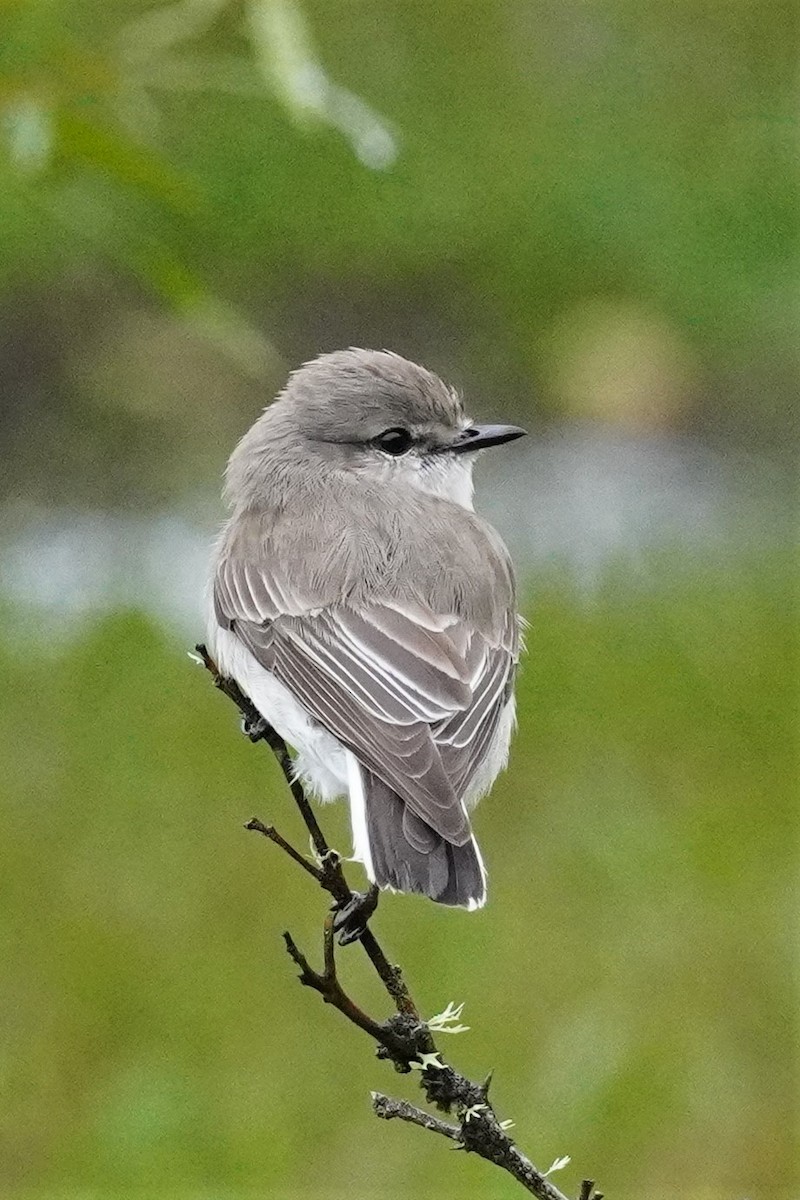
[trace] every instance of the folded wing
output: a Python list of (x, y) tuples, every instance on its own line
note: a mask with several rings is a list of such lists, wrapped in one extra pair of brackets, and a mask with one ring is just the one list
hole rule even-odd
[(416, 600), (374, 602), (357, 610), (343, 604), (314, 610), (312, 597), (299, 597), (289, 583), (268, 570), (228, 558), (221, 563), (213, 590), (218, 622), (233, 631), (254, 657), (287, 687), (313, 717), (352, 751), (368, 778), (377, 779), (402, 802), (402, 835), (415, 852), (430, 855), (431, 865), (442, 856), (441, 841), (452, 847), (465, 847), (473, 840), (463, 798), (495, 733), (510, 692), (517, 650), (516, 624), (512, 613), (498, 630), (471, 629), (456, 613), (437, 614)]

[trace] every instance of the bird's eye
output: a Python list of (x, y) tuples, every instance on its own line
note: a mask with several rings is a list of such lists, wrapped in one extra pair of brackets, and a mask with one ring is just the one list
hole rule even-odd
[(413, 443), (413, 439), (409, 431), (401, 427), (393, 427), (378, 435), (375, 441), (379, 449), (393, 456), (398, 456), (407, 452)]

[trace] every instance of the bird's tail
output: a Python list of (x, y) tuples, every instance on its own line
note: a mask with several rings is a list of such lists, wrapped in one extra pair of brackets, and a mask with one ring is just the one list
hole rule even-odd
[(409, 809), (401, 797), (376, 776), (361, 768), (358, 783), (351, 777), (351, 805), (356, 856), (363, 860), (370, 879), (383, 888), (426, 895), (438, 903), (475, 909), (483, 905), (486, 898), (486, 873), (474, 835), (462, 845), (454, 845), (446, 840)]

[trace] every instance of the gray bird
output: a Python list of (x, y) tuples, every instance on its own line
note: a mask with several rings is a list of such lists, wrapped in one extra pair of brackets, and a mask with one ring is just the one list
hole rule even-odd
[(298, 370), (238, 444), (227, 465), (225, 494), (232, 513), (216, 545), (209, 611), (208, 646), (222, 674), (233, 678), (263, 716), (296, 751), (296, 773), (320, 800), (349, 796), (355, 856), (378, 887), (425, 895), (440, 903), (475, 909), (486, 901), (486, 873), (468, 813), (506, 764), (515, 715), (513, 685), (520, 644), (513, 567), (497, 531), (472, 511), (472, 470), (477, 451), (522, 436), (515, 426), (476, 426), (465, 416), (460, 396), (433, 373), (392, 353), (352, 349), (321, 356)]

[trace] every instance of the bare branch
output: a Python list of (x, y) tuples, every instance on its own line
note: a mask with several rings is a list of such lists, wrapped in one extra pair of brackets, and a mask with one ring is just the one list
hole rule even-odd
[(281, 836), (273, 826), (266, 826), (256, 817), (252, 817), (243, 828), (259, 832), (272, 841), (282, 849), (299, 865), (320, 883), (323, 877), (322, 870), (303, 856)]
[(244, 717), (244, 730), (253, 741), (265, 740), (276, 758), (303, 818), (319, 856), (323, 857), (328, 852), (329, 848), (302, 785), (295, 776), (292, 760), (285, 742), (263, 718), (257, 709), (234, 681), (221, 675), (214, 661), (203, 644), (197, 644), (195, 649), (207, 670), (212, 674), (216, 686), (233, 701)]
[[(264, 720), (259, 712), (234, 681), (222, 676), (204, 644), (198, 644), (195, 648), (205, 667), (211, 674), (216, 687), (232, 700), (244, 718), (245, 730), (253, 741), (264, 740), (272, 751), (285, 778), (322, 863), (318, 883), (342, 905), (354, 898), (344, 875), (339, 858), (329, 847), (300, 781), (296, 778), (291, 757), (284, 741)], [(405, 983), (400, 968), (390, 963), (371, 930), (367, 928), (359, 935), (361, 944), (399, 1013), (420, 1021), (419, 1012)], [(247, 826), (263, 833), (273, 827), (265, 825), (256, 817)], [(307, 870), (307, 861), (295, 850), (290, 856)], [(432, 1037), (428, 1033), (429, 1051), (435, 1050)], [(267, 832), (266, 836), (280, 845), (276, 838)], [(289, 843), (282, 846), (288, 852)]]
[[(315, 991), (377, 1044), (377, 1057), (390, 1060), (398, 1071), (407, 1072), (414, 1066), (420, 1068), (420, 1085), (428, 1102), (439, 1110), (457, 1115), (458, 1124), (447, 1123), (407, 1102), (372, 1093), (373, 1109), (381, 1119), (399, 1119), (435, 1132), (504, 1169), (539, 1200), (568, 1200), (516, 1146), (488, 1100), (491, 1072), (482, 1083), (472, 1082), (441, 1059), (427, 1024), (422, 1019), (398, 967), (390, 964), (372, 931), (366, 927), (356, 935), (397, 1010), (387, 1021), (378, 1021), (366, 1014), (344, 990), (336, 969), (334, 914), (329, 912), (323, 927), (323, 971), (316, 972), (287, 931), (283, 936), (288, 954), (300, 971), (299, 982)], [(283, 739), (267, 723), (233, 681), (222, 677), (204, 645), (195, 647), (218, 688), (234, 702), (244, 717), (245, 731), (253, 741), (265, 740), (279, 764), (319, 856), (319, 864), (312, 863), (273, 828), (254, 816), (245, 827), (257, 831), (277, 845), (335, 899), (338, 908), (354, 900), (338, 854), (329, 847), (301, 783), (296, 777), (291, 757)], [(578, 1200), (601, 1200), (602, 1193), (593, 1193), (594, 1181), (584, 1180)]]
[(377, 1042), (382, 1051), (381, 1057), (389, 1058), (400, 1071), (407, 1073), (411, 1064), (424, 1053), (428, 1035), (424, 1024), (401, 1016), (382, 1023), (368, 1016), (343, 989), (336, 970), (333, 916), (329, 914), (324, 924), (323, 941), (324, 968), (321, 973), (313, 969), (288, 932), (283, 934), (288, 954), (300, 970), (300, 982), (318, 992), (326, 1003), (330, 1004)]
[(380, 1118), (388, 1120), (395, 1118), (411, 1123), (440, 1134), (460, 1144), (460, 1127), (443, 1121), (427, 1113), (406, 1101), (391, 1098), (377, 1092), (371, 1092), (373, 1112)]

